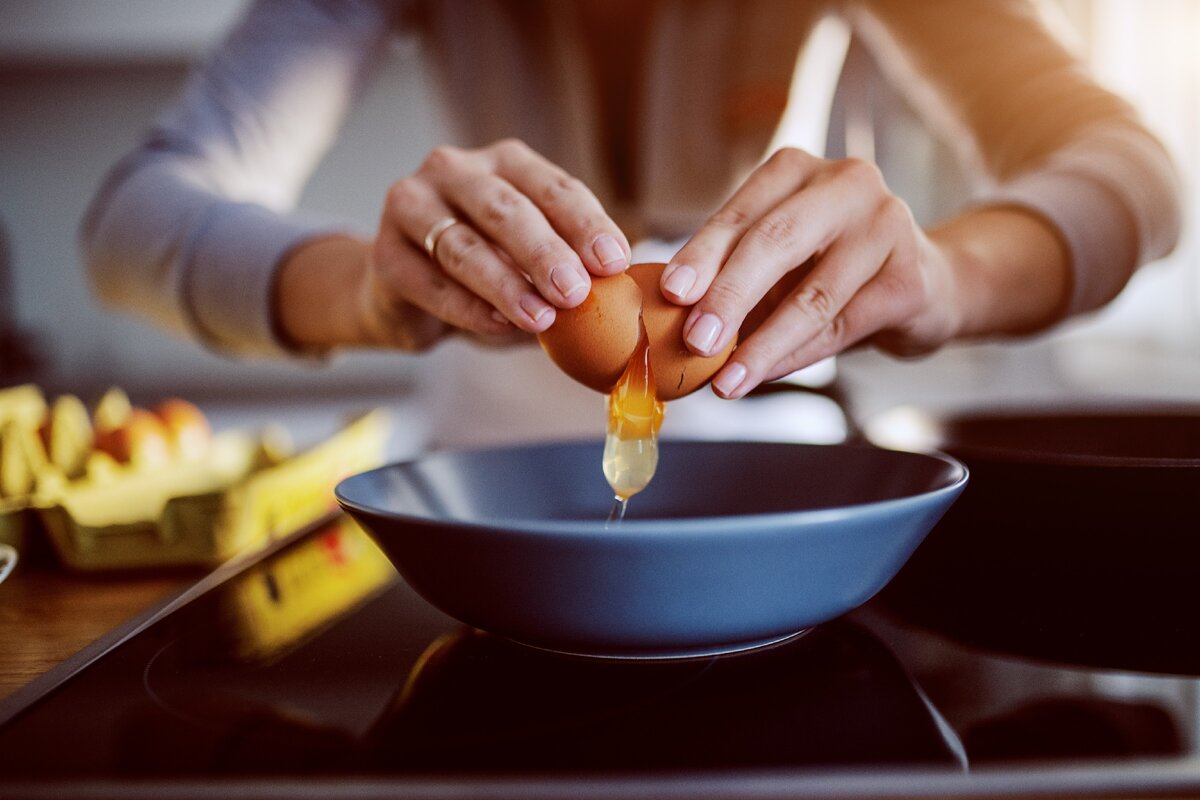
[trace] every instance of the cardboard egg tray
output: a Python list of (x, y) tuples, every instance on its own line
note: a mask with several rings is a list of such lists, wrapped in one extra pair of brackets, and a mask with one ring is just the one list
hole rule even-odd
[(328, 514), (337, 505), (332, 490), (343, 477), (380, 465), (386, 456), (390, 425), (386, 412), (374, 410), (352, 421), (329, 438), (302, 452), (277, 460), (264, 455), (270, 448), (259, 438), (238, 431), (216, 434), (205, 458), (164, 469), (91, 476), (69, 481), (60, 478), (40, 481), (36, 491), (23, 498), (5, 498), (0, 506), (0, 539), (20, 547), (43, 535), (63, 565), (75, 570), (98, 571), (180, 566), (213, 566), (239, 554), (261, 548)]

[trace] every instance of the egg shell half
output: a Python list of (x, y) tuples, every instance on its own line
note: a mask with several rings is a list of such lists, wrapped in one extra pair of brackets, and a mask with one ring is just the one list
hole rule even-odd
[(619, 380), (636, 348), (640, 337), (639, 313), (642, 303), (642, 289), (626, 272), (613, 276), (593, 277), (591, 290), (585, 300), (576, 308), (558, 310), (553, 325), (538, 336), (539, 342), (555, 364), (573, 379), (601, 393), (609, 393)]
[(642, 289), (642, 319), (645, 326), (649, 343), (651, 368), (655, 381), (658, 399), (664, 401), (674, 400), (691, 393), (704, 386), (727, 361), (736, 344), (736, 335), (720, 353), (707, 357), (699, 356), (688, 349), (683, 340), (683, 327), (692, 307), (675, 305), (664, 298), (659, 287), (662, 272), (666, 265), (659, 263), (644, 263), (631, 266), (627, 272)]
[(662, 296), (659, 283), (665, 263), (634, 264), (621, 275), (594, 278), (588, 298), (577, 308), (559, 310), (553, 325), (537, 338), (553, 361), (570, 377), (602, 394), (610, 392), (623, 374), (636, 349), (640, 336), (640, 320), (645, 325), (650, 351), (650, 363), (659, 400), (667, 401), (680, 398), (703, 386), (726, 362), (735, 345), (732, 341), (722, 352), (710, 357), (701, 357), (688, 350), (683, 340), (683, 326), (691, 307), (674, 305)]

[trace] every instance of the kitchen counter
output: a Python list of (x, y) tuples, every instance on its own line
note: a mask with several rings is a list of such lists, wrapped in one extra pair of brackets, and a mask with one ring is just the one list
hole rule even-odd
[[(0, 701), (14, 694), (38, 677), (60, 665), (69, 667), (81, 650), (167, 601), (211, 571), (204, 568), (93, 574), (73, 572), (59, 565), (46, 542), (34, 541), (7, 580), (0, 584), (0, 681)], [(392, 461), (411, 455), (425, 444), (425, 429), (410, 400), (378, 394), (348, 393), (344, 396), (304, 396), (278, 400), (235, 400), (211, 398), (195, 398), (215, 430), (257, 430), (269, 424), (284, 429), (297, 448), (306, 448), (335, 433), (347, 420), (372, 408), (385, 408), (394, 423), (385, 458)], [(140, 395), (134, 395), (135, 402), (146, 402)]]
[(0, 587), (0, 651), (0, 699), (10, 696), (47, 671), (70, 660), (85, 647), (145, 612), (156, 607), (197, 578), (197, 574), (177, 572), (151, 575), (91, 576), (65, 572), (53, 564), (35, 563), (28, 559), (19, 563), (10, 576)]

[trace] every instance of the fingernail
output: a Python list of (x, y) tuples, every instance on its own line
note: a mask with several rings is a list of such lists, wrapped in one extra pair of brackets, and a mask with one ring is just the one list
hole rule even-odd
[(604, 268), (625, 263), (626, 259), (625, 253), (617, 242), (611, 235), (603, 234), (596, 239), (593, 246), (593, 250), (596, 257)]
[(502, 313), (498, 310), (493, 310), (491, 314), (491, 318), (496, 322), (503, 325), (507, 325), (511, 324), (507, 317)]
[(709, 354), (714, 346), (722, 330), (723, 324), (719, 317), (710, 313), (705, 313), (697, 319), (687, 334), (687, 342), (697, 351), (704, 354)]
[(713, 385), (722, 396), (733, 398), (739, 387), (745, 379), (747, 372), (746, 368), (740, 363), (734, 362), (727, 365), (713, 380)]
[(677, 267), (667, 275), (663, 287), (670, 294), (682, 300), (694, 286), (698, 277), (696, 271), (688, 265)]
[(551, 274), (551, 280), (554, 285), (565, 298), (570, 299), (575, 295), (582, 292), (586, 294), (588, 286), (587, 278), (573, 267), (555, 267)]
[[(538, 295), (530, 294), (525, 294), (519, 301), (519, 305), (529, 318), (535, 323), (539, 323), (547, 314), (552, 312), (553, 308)], [(553, 316), (549, 321), (553, 322)]]

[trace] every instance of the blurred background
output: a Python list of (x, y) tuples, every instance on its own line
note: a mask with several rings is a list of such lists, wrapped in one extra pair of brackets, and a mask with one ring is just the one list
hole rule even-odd
[[(179, 89), (189, 65), (238, 17), (245, 0), (92, 0), (0, 0), (0, 272), (0, 342), (5, 384), (31, 378), (51, 392), (95, 393), (112, 384), (157, 395), (167, 392), (195, 397), (405, 396), (423, 359), (391, 354), (351, 354), (325, 365), (267, 362), (234, 362), (99, 306), (90, 295), (78, 250), (77, 229), (86, 205), (105, 173)], [(1174, 154), (1184, 174), (1188, 195), (1184, 240), (1172, 256), (1143, 270), (1118, 300), (1102, 312), (1032, 341), (956, 347), (917, 362), (896, 362), (867, 351), (840, 358), (838, 371), (857, 394), (864, 414), (899, 401), (947, 405), (974, 399), (1058, 399), (1089, 395), (1200, 399), (1200, 57), (1200, 0), (1058, 0), (1046, 9), (1102, 81), (1131, 99)], [(443, 117), (426, 88), (428, 75), (417, 43), (400, 41), (306, 191), (304, 207), (349, 218), (371, 230), (388, 184), (412, 170), (446, 133)], [(828, 153), (866, 155), (878, 160), (894, 190), (909, 202), (919, 219), (932, 222), (973, 190), (942, 145), (927, 135), (902, 102), (877, 81), (869, 56), (852, 45), (828, 140)]]

